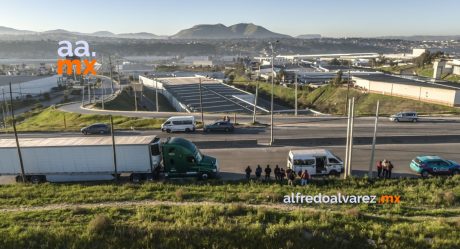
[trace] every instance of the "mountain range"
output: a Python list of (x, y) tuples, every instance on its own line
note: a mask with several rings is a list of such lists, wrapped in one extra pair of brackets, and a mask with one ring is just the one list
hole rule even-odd
[(76, 32), (60, 29), (38, 32), (26, 30), (13, 29), (8, 27), (0, 26), (0, 35), (9, 36), (32, 35), (44, 36), (46, 38), (50, 36), (54, 37), (60, 35), (85, 36), (89, 36), (113, 38), (142, 39), (235, 39), (248, 38), (255, 39), (278, 38), (291, 38), (291, 36), (273, 32), (261, 26), (250, 23), (240, 23), (235, 25), (227, 26), (220, 24), (207, 24), (197, 25), (190, 28), (182, 30), (171, 36), (161, 36), (146, 32), (132, 33), (126, 33), (116, 34), (109, 31), (99, 31), (91, 33), (86, 33)]
[[(146, 32), (130, 33), (124, 33), (116, 34), (109, 31), (99, 31), (91, 33), (87, 33), (75, 32), (62, 29), (50, 30), (41, 32), (25, 30), (21, 30), (8, 27), (0, 26), (0, 40), (10, 40), (23, 39), (27, 40), (46, 39), (70, 39), (81, 38), (82, 36), (89, 37), (101, 37), (110, 39), (114, 38), (135, 39), (221, 39), (242, 39), (247, 38), (251, 39), (288, 38), (294, 38), (288, 35), (273, 32), (261, 26), (250, 23), (240, 23), (229, 26), (221, 24), (204, 24), (196, 25), (190, 28), (182, 30), (171, 36), (162, 36)], [(412, 36), (387, 36), (373, 37), (380, 39), (395, 39), (415, 41), (432, 40), (460, 40), (460, 35), (414, 35)], [(320, 34), (307, 34), (294, 37), (301, 39), (318, 39), (322, 37)]]

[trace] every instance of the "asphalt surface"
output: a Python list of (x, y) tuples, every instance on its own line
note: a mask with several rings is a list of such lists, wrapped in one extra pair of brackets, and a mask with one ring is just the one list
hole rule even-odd
[[(244, 177), (244, 169), (250, 164), (254, 174), (255, 168), (259, 163), (264, 169), (268, 163), (272, 169), (278, 164), (281, 167), (286, 168), (287, 164), (287, 158), (289, 150), (294, 149), (316, 148), (317, 147), (305, 147), (288, 146), (284, 147), (245, 148), (243, 149), (236, 148), (216, 149), (201, 149), (202, 153), (208, 155), (215, 157), (219, 160), (222, 176), (224, 179), (239, 179)], [(444, 158), (460, 162), (460, 153), (458, 153), (460, 146), (459, 142), (454, 144), (406, 144), (402, 145), (394, 144), (376, 146), (375, 161), (386, 159), (391, 161), (394, 165), (393, 173), (394, 177), (406, 176), (413, 177), (418, 177), (418, 175), (411, 171), (409, 167), (409, 163), (415, 156), (422, 155), (438, 155)], [(353, 150), (352, 162), (353, 168), (353, 175), (362, 175), (367, 173), (369, 168), (371, 153), (371, 145), (363, 145), (361, 146), (355, 146)], [(323, 148), (328, 149), (343, 159), (345, 158), (345, 150), (344, 146), (323, 146), (318, 148)], [(372, 163), (374, 174), (376, 176), (375, 162)]]
[[(413, 141), (412, 138), (417, 138), (417, 143), (436, 138), (441, 139), (446, 139), (446, 142), (456, 142), (460, 133), (460, 118), (426, 118), (417, 123), (395, 123), (390, 121), (386, 118), (380, 118), (377, 135), (378, 138), (393, 137), (402, 137), (403, 141), (399, 140), (394, 143), (405, 143)], [(275, 140), (285, 139), (287, 143), (281, 143), (284, 145), (296, 145), (288, 143), (290, 139), (293, 143), (308, 139), (329, 139), (346, 138), (346, 119), (342, 118), (326, 117), (304, 117), (299, 119), (291, 118), (279, 118), (280, 121), (287, 121), (292, 123), (286, 124), (276, 124), (274, 128), (274, 134)], [(270, 137), (270, 131), (269, 127), (252, 127), (248, 128), (236, 128), (235, 133), (204, 133), (199, 130), (194, 133), (174, 133), (170, 134), (164, 133), (158, 130), (138, 131), (118, 131), (116, 135), (157, 135), (163, 138), (171, 136), (178, 136), (195, 141), (225, 141), (256, 140), (260, 143), (265, 143), (269, 141)], [(354, 138), (358, 138), (363, 137), (368, 138), (372, 138), (374, 127), (374, 120), (371, 118), (355, 118)], [(81, 135), (78, 133), (24, 133), (19, 136), (24, 137), (70, 136)], [(12, 134), (1, 134), (0, 137), (7, 137), (12, 136)], [(217, 120), (217, 117), (209, 120)], [(438, 143), (443, 141), (436, 140)]]
[[(277, 164), (281, 167), (286, 168), (288, 152), (292, 149), (299, 149), (324, 148), (330, 150), (335, 154), (344, 159), (345, 150), (343, 146), (300, 147), (298, 146), (276, 146), (272, 147), (236, 148), (208, 149), (201, 149), (201, 153), (215, 157), (219, 160), (221, 175), (222, 179), (240, 179), (244, 177), (244, 170), (249, 164), (253, 170), (259, 164), (264, 168), (268, 163), (272, 168)], [(409, 167), (410, 162), (415, 156), (422, 155), (438, 155), (444, 158), (460, 162), (460, 153), (458, 153), (460, 147), (460, 143), (446, 144), (441, 143), (437, 144), (396, 144), (376, 145), (375, 161), (386, 159), (392, 161), (395, 167), (393, 173), (393, 177), (418, 177), (418, 175), (411, 171)], [(358, 176), (366, 174), (369, 168), (371, 151), (371, 145), (354, 146), (352, 159), (353, 170), (352, 174)], [(5, 184), (14, 183), (14, 177), (8, 176), (0, 176), (0, 184)], [(375, 162), (372, 163), (374, 174), (375, 176)]]

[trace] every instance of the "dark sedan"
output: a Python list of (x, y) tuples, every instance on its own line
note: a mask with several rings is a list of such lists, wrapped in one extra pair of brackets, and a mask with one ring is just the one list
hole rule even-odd
[(203, 130), (205, 132), (216, 131), (229, 132), (233, 132), (234, 130), (234, 125), (230, 122), (221, 121), (217, 122), (213, 123), (215, 124), (206, 125)]
[(86, 135), (89, 134), (109, 134), (110, 132), (110, 126), (106, 124), (92, 124), (92, 125), (85, 127), (81, 129), (81, 132)]

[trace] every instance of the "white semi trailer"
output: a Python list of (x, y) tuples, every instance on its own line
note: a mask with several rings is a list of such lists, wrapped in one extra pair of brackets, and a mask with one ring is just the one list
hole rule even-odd
[[(112, 137), (85, 137), (37, 138), (23, 138), (19, 140), (23, 161), (26, 180), (35, 183), (54, 179), (69, 180), (89, 180), (104, 176), (113, 178), (115, 170), (113, 156)], [(155, 169), (161, 163), (160, 140), (157, 136), (117, 136), (115, 140), (117, 170), (118, 174), (130, 174), (132, 180), (136, 181), (151, 177)], [(0, 175), (8, 175), (21, 176), (21, 169), (15, 139), (0, 139)]]

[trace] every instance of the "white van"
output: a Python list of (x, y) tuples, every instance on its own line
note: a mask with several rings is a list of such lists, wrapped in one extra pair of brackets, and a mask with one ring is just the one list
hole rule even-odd
[(321, 175), (332, 175), (339, 176), (343, 171), (343, 163), (341, 159), (328, 150), (322, 149), (312, 149), (310, 150), (291, 150), (289, 153), (287, 163), (287, 168), (291, 169), (297, 174), (301, 169), (302, 171), (307, 170), (310, 176)]
[(192, 116), (175, 116), (168, 118), (161, 126), (161, 130), (169, 133), (172, 132), (180, 131), (187, 132), (191, 132), (195, 131), (196, 121), (195, 123), (195, 118)]

